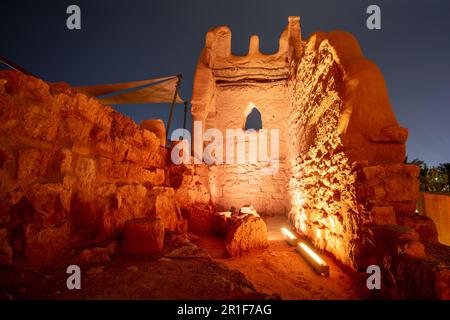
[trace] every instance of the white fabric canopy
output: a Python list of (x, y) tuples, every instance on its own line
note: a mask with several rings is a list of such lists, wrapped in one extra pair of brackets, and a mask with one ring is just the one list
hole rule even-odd
[[(129, 91), (122, 93), (102, 98), (99, 99), (102, 104), (132, 104), (155, 103), (172, 103), (173, 101), (179, 79), (178, 75), (169, 77), (130, 82), (123, 83), (76, 87), (76, 90), (90, 96), (99, 96), (108, 95), (125, 90)], [(177, 91), (175, 103), (184, 103)]]

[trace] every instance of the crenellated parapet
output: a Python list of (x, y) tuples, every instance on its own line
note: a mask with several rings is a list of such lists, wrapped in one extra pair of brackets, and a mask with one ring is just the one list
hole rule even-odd
[(242, 57), (232, 54), (232, 35), (230, 29), (226, 26), (217, 27), (207, 31), (205, 45), (199, 59), (195, 75), (192, 101), (192, 114), (201, 118), (207, 114), (208, 107), (214, 104), (214, 94), (216, 86), (237, 85), (243, 85), (281, 81), (287, 81), (290, 66), (292, 61), (297, 61), (301, 58), (304, 48), (304, 43), (301, 38), (300, 17), (289, 17), (288, 22), (279, 39), (279, 47), (277, 52), (273, 54), (265, 54), (260, 52), (258, 35), (254, 35), (250, 37), (248, 53)]
[(217, 83), (227, 83), (241, 81), (267, 81), (282, 80), (287, 78), (289, 63), (296, 58), (300, 58), (303, 47), (301, 38), (300, 21), (300, 17), (290, 17), (288, 24), (282, 33), (279, 40), (279, 48), (277, 52), (273, 54), (264, 54), (260, 52), (259, 43), (259, 37), (255, 35), (250, 36), (249, 46), (247, 55), (241, 56), (233, 55), (231, 47), (231, 30), (227, 27), (220, 27), (212, 29), (207, 33), (205, 48), (209, 49), (213, 58), (212, 71), (215, 79)]

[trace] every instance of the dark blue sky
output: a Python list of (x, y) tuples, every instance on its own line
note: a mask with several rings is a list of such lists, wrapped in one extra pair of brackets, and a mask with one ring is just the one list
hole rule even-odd
[[(401, 125), (409, 129), (408, 158), (418, 157), (433, 165), (450, 160), (450, 0), (415, 1), (397, 0), (382, 1), (348, 0), (344, 1), (294, 0), (229, 0), (225, 1), (203, 0), (118, 1), (114, 0), (83, 1), (77, 0), (40, 1), (2, 0), (0, 4), (0, 53), (48, 81), (64, 81), (74, 85), (84, 85), (139, 80), (182, 73), (184, 77), (180, 95), (185, 99), (190, 99), (193, 75), (199, 54), (203, 46), (205, 33), (210, 27), (227, 24), (233, 32), (232, 49), (235, 54), (245, 54), (248, 48), (248, 39), (251, 34), (259, 34), (261, 52), (272, 53), (278, 49), (278, 37), (286, 24), (288, 15), (301, 15), (302, 34), (305, 39), (315, 31), (347, 30), (357, 37), (366, 56), (377, 63), (385, 76), (393, 109)], [(134, 105), (118, 107), (118, 110), (132, 116), (138, 123), (143, 119), (168, 117), (168, 106)], [(382, 10), (382, 30), (372, 31), (365, 28), (366, 9), (369, 4), (378, 4)], [(82, 12), (82, 31), (70, 31), (66, 29), (66, 7), (71, 4), (80, 5)], [(172, 128), (182, 126), (182, 108), (179, 104)]]

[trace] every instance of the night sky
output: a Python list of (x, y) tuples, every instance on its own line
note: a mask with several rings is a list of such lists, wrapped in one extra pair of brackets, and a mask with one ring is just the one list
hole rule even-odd
[[(395, 0), (377, 1), (261, 0), (183, 1), (165, 0), (155, 1), (77, 0), (39, 1), (1, 0), (0, 5), (0, 53), (42, 78), (50, 82), (64, 81), (74, 85), (103, 84), (148, 79), (182, 73), (181, 97), (190, 100), (193, 76), (199, 54), (204, 44), (205, 33), (210, 28), (220, 25), (228, 25), (232, 31), (232, 49), (234, 54), (247, 54), (249, 35), (258, 34), (260, 38), (260, 48), (263, 53), (275, 53), (278, 48), (278, 39), (290, 15), (301, 16), (302, 38), (307, 38), (315, 31), (345, 30), (354, 34), (359, 41), (365, 55), (379, 66), (385, 77), (393, 109), (401, 126), (409, 128), (408, 158), (421, 158), (431, 165), (450, 161), (450, 0), (417, 1)], [(140, 123), (142, 119), (161, 118), (166, 122), (169, 109), (167, 105), (132, 105), (116, 107)], [(382, 30), (371, 31), (366, 28), (366, 7), (371, 4), (380, 5), (382, 13)], [(81, 6), (82, 30), (71, 31), (66, 28), (66, 9), (71, 3)], [(178, 104), (172, 128), (182, 127), (183, 106)]]

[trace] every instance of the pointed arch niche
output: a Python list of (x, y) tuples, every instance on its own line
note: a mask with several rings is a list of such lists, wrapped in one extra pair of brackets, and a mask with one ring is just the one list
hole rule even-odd
[(247, 108), (248, 111), (247, 114), (244, 125), (244, 129), (245, 131), (253, 129), (253, 130), (257, 131), (263, 129), (261, 113), (258, 108), (254, 104), (250, 102)]

